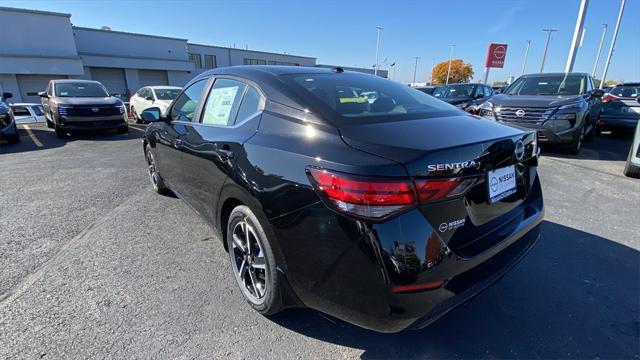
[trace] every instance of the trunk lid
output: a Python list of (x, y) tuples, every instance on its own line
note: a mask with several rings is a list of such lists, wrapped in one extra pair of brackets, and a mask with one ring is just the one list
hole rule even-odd
[[(502, 239), (495, 231), (507, 233), (518, 225), (518, 219), (524, 212), (523, 204), (535, 177), (535, 163), (534, 134), (486, 120), (466, 115), (393, 122), (385, 122), (341, 127), (340, 131), (345, 142), (353, 147), (403, 164), (411, 178), (417, 182), (423, 180), (462, 177), (475, 178), (475, 183), (462, 195), (420, 205), (420, 210), (441, 238), (454, 252), (463, 257), (471, 257)], [(489, 174), (499, 176), (491, 172), (511, 167), (515, 176), (515, 187), (510, 195), (491, 200), (489, 194)], [(524, 154), (520, 160), (516, 155), (516, 147), (519, 142), (523, 144)]]

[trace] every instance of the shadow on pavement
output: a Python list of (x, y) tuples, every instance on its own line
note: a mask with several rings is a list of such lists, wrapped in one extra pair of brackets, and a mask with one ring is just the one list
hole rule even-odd
[(475, 358), (484, 357), (507, 358), (637, 358), (640, 353), (640, 253), (636, 250), (598, 236), (550, 222), (543, 222), (541, 238), (529, 255), (500, 282), (481, 294), (469, 305), (455, 310), (425, 329), (394, 334), (384, 334), (368, 331), (310, 310), (292, 309), (274, 317), (274, 321), (293, 331), (328, 342), (364, 350), (362, 358)]
[(542, 155), (551, 157), (573, 159), (594, 160), (617, 161), (626, 161), (627, 155), (633, 139), (633, 132), (627, 133), (619, 132), (617, 133), (605, 133), (595, 137), (592, 142), (584, 143), (582, 149), (578, 155), (569, 155), (556, 148), (547, 146), (542, 148)]
[(20, 128), (19, 131), (21, 142), (17, 144), (10, 145), (5, 142), (0, 143), (0, 155), (26, 152), (43, 150), (55, 148), (63, 146), (70, 142), (81, 140), (98, 141), (119, 141), (140, 138), (143, 132), (130, 128), (129, 134), (119, 134), (114, 130), (94, 131), (88, 130), (74, 133), (63, 139), (58, 139), (54, 131), (41, 124), (29, 124), (31, 133), (41, 142), (42, 146), (37, 146), (28, 133), (24, 128)]

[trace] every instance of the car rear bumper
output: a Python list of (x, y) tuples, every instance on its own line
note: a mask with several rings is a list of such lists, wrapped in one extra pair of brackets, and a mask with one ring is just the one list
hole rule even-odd
[[(395, 221), (371, 226), (341, 217), (319, 204), (272, 221), (286, 278), (295, 294), (304, 305), (365, 328), (381, 332), (397, 332), (409, 328), (425, 327), (457, 306), (467, 301), (499, 279), (528, 252), (539, 237), (539, 228), (544, 212), (539, 180), (537, 178), (525, 202), (518, 211), (518, 223), (513, 226), (503, 225), (493, 231), (496, 238), (504, 236), (501, 241), (472, 257), (464, 258), (454, 253), (444, 244), (438, 255), (427, 260), (432, 249), (431, 244), (441, 244), (437, 232), (416, 209), (400, 216)], [(408, 286), (441, 282), (441, 286), (428, 290), (398, 293), (398, 285)]]
[(599, 119), (596, 123), (597, 129), (604, 131), (617, 129), (634, 130), (640, 119), (636, 117), (632, 118), (610, 117), (601, 115)]

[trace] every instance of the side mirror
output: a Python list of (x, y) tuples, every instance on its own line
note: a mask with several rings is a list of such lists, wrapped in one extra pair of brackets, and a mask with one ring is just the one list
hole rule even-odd
[(49, 98), (48, 94), (45, 92), (38, 92), (38, 96), (42, 98)]
[(148, 96), (144, 98), (149, 101), (154, 101), (154, 100), (153, 96)]
[(604, 90), (600, 89), (594, 89), (593, 91), (592, 89), (591, 96), (594, 97), (599, 98), (603, 96), (605, 94)]
[(151, 122), (157, 122), (161, 120), (161, 112), (160, 108), (156, 107), (150, 107), (152, 108), (148, 108), (141, 113), (141, 116), (144, 121)]
[(2, 94), (2, 98), (7, 99), (12, 98), (13, 96), (13, 94), (9, 92), (3, 92)]

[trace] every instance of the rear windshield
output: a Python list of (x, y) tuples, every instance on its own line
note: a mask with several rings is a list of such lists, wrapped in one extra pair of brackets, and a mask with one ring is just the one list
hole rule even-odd
[(55, 90), (56, 96), (61, 97), (105, 97), (109, 96), (106, 90), (102, 85), (95, 83), (59, 83), (55, 85)]
[(473, 91), (475, 85), (467, 84), (462, 85), (457, 85), (445, 86), (438, 88), (438, 90), (433, 93), (433, 96), (441, 98), (468, 98), (472, 97)]
[(510, 95), (546, 95), (559, 96), (580, 95), (584, 93), (586, 88), (586, 77), (579, 75), (550, 75), (546, 76), (520, 77), (511, 85), (506, 89), (504, 93)]
[(172, 100), (176, 98), (179, 94), (181, 90), (179, 89), (168, 89), (156, 88), (154, 89), (153, 89), (156, 95), (157, 99), (162, 100)]
[(611, 89), (610, 93), (615, 96), (620, 97), (624, 97), (635, 98), (639, 96), (640, 96), (640, 86), (628, 86), (622, 85), (624, 86), (617, 86), (612, 89)]
[(413, 119), (445, 112), (456, 112), (456, 108), (432, 97), (420, 91), (393, 81), (382, 78), (364, 74), (352, 73), (340, 73), (336, 74), (282, 75), (283, 80), (292, 87), (314, 106), (329, 109), (344, 120), (354, 122), (358, 120), (382, 120)]

